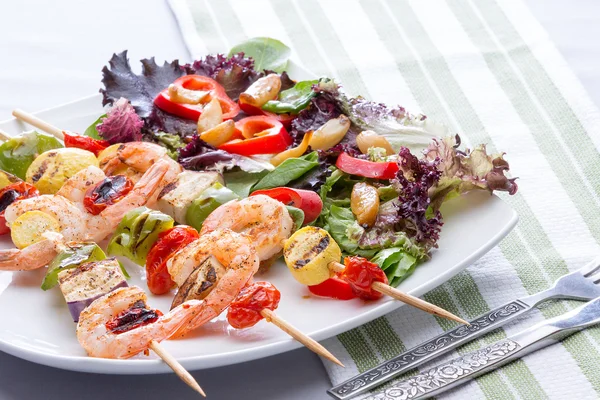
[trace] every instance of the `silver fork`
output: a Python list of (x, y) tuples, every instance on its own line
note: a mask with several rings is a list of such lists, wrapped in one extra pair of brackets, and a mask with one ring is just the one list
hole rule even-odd
[(458, 347), (480, 336), (489, 332), (526, 313), (544, 301), (551, 299), (570, 299), (587, 301), (600, 297), (600, 256), (582, 268), (559, 278), (551, 288), (540, 292), (511, 301), (472, 320), (469, 325), (461, 325), (409, 350), (395, 357), (328, 390), (329, 394), (338, 399), (347, 399), (369, 390), (393, 378)]

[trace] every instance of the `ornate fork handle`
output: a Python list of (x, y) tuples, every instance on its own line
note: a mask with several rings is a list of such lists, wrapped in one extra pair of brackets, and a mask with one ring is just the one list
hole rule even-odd
[(454, 349), (498, 327), (530, 310), (534, 304), (529, 304), (522, 299), (510, 302), (486, 313), (472, 320), (469, 326), (461, 325), (401, 354), (379, 366), (365, 372), (328, 390), (329, 395), (339, 399), (346, 399), (369, 390), (396, 376), (408, 371), (430, 360)]

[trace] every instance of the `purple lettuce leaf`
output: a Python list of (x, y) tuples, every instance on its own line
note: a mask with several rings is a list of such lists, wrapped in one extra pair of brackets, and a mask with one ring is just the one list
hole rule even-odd
[(178, 160), (181, 165), (186, 169), (198, 171), (202, 171), (208, 169), (216, 164), (224, 162), (226, 163), (232, 161), (236, 156), (225, 151), (216, 148), (203, 141), (198, 135), (194, 135), (189, 143), (184, 147), (180, 149)]
[(433, 162), (438, 159), (438, 168), (441, 173), (439, 182), (430, 189), (429, 195), (432, 200), (432, 208), (439, 209), (443, 201), (472, 190), (486, 190), (490, 192), (497, 191), (505, 191), (514, 196), (518, 189), (516, 178), (510, 178), (505, 175), (509, 170), (509, 164), (503, 157), (503, 153), (495, 155), (488, 154), (485, 145), (479, 145), (473, 151), (467, 150), (463, 151), (459, 149), (461, 141), (459, 135), (445, 137), (441, 139), (434, 139), (424, 153), (426, 159)]
[(142, 141), (142, 129), (144, 123), (126, 98), (121, 98), (114, 102), (112, 106), (107, 112), (106, 117), (102, 118), (101, 123), (95, 126), (100, 136), (112, 144), (138, 141)]
[(431, 201), (428, 191), (439, 182), (442, 172), (438, 169), (439, 159), (431, 161), (425, 159), (420, 160), (410, 152), (408, 148), (404, 147), (400, 150), (399, 157), (400, 170), (393, 183), (399, 193), (398, 214), (399, 222), (403, 231), (416, 242), (428, 248), (437, 247), (437, 242), (441, 228), (443, 224), (440, 211), (430, 209)]
[(133, 72), (127, 56), (127, 50), (113, 55), (109, 62), (110, 68), (106, 66), (102, 69), (103, 77), (102, 81), (105, 87), (99, 91), (103, 94), (103, 105), (112, 104), (120, 98), (126, 98), (133, 106), (140, 117), (145, 118), (151, 114), (154, 108), (153, 101), (156, 96), (170, 84), (184, 74), (177, 60), (159, 66), (153, 58), (141, 60), (143, 72), (139, 75)]

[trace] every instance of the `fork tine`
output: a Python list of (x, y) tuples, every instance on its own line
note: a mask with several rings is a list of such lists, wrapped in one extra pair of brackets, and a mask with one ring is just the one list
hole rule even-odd
[(580, 270), (584, 277), (588, 277), (593, 274), (600, 270), (600, 257), (597, 257), (589, 263), (583, 267)]

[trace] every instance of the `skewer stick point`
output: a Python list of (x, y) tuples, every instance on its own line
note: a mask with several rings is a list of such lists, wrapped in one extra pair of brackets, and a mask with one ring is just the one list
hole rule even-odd
[(52, 135), (61, 140), (64, 140), (64, 136), (62, 130), (35, 116), (24, 111), (20, 109), (16, 109), (11, 113), (14, 117)]
[[(381, 282), (375, 282), (371, 285), (373, 289), (383, 294), (422, 310), (428, 313), (435, 315), (461, 323), (461, 324), (470, 325), (467, 321), (453, 314), (442, 308), (399, 290)], [(344, 265), (338, 262), (331, 262), (328, 266), (333, 271), (338, 273), (343, 271), (346, 267)]]
[(275, 325), (291, 336), (312, 351), (325, 358), (342, 367), (346, 367), (323, 346), (313, 339), (306, 335), (278, 316), (271, 310), (265, 308), (260, 312), (267, 322), (273, 323)]
[(173, 370), (178, 377), (193, 389), (197, 392), (204, 397), (206, 397), (206, 394), (190, 373), (169, 353), (164, 349), (165, 348), (153, 339), (150, 343), (150, 348)]

